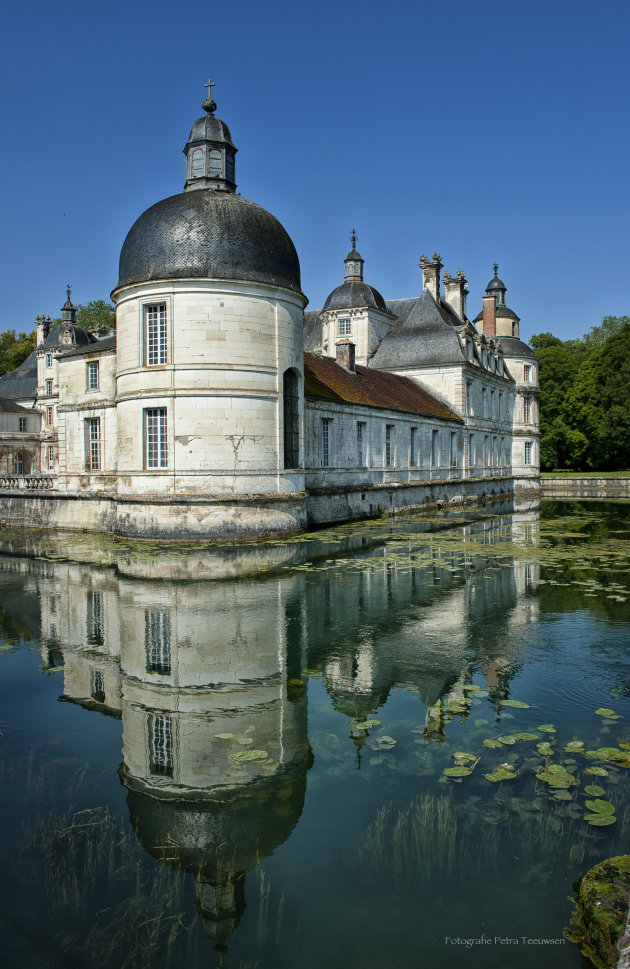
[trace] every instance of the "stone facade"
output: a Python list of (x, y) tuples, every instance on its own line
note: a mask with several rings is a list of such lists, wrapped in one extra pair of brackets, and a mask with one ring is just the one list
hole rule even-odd
[(112, 295), (116, 306), (116, 335), (104, 338), (80, 330), (68, 290), (61, 325), (52, 329), (48, 318), (37, 319), (38, 350), (17, 372), (0, 380), (0, 400), (7, 391), (6, 422), (18, 420), (8, 408), (31, 404), (27, 425), (0, 427), (0, 517), (5, 522), (110, 531), (135, 537), (236, 539), (296, 532), (310, 524), (480, 498), (539, 487), (535, 357), (518, 338), (518, 318), (504, 304), (505, 287), (495, 275), (485, 295), (483, 312), (473, 324), (466, 316), (466, 280), (462, 271), (441, 280), (442, 259), (421, 257), (422, 289), (420, 296), (387, 302), (365, 279), (354, 230), (342, 282), (329, 296), (322, 310), (305, 311), (297, 255), (290, 238), (274, 217), (235, 193), (234, 146), (227, 126), (214, 117), (216, 103), (209, 97), (186, 145), (186, 190), (148, 209), (131, 228), (121, 252), (119, 281)]

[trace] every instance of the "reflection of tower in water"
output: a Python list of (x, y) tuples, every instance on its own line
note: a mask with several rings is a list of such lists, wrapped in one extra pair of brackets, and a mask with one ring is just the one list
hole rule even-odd
[[(294, 674), (303, 666), (285, 635), (291, 608), (291, 582), (267, 581), (254, 586), (243, 583), (147, 583), (73, 565), (63, 566), (44, 592), (49, 607), (55, 596), (54, 616), (62, 625), (65, 648), (64, 698), (123, 718), (123, 760), (119, 775), (127, 788), (131, 824), (149, 855), (196, 876), (197, 908), (205, 934), (224, 944), (245, 910), (245, 874), (287, 839), (300, 816), (312, 757), (307, 736), (306, 689)], [(51, 622), (50, 608), (42, 611), (42, 624)]]

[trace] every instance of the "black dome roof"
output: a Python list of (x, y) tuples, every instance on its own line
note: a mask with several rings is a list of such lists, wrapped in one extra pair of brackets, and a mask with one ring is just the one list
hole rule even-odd
[(271, 214), (251, 201), (228, 192), (196, 190), (182, 193), (159, 202), (144, 212), (131, 228), (123, 245), (120, 258), (118, 288), (132, 283), (179, 278), (207, 278), (251, 281), (273, 284), (301, 293), (299, 260), (294, 245), (284, 228)]
[(322, 311), (336, 309), (343, 309), (357, 307), (372, 307), (390, 315), (382, 295), (373, 287), (362, 281), (355, 280), (345, 282), (332, 291), (325, 301)]
[(506, 291), (506, 287), (503, 281), (496, 276), (491, 279), (486, 288), (486, 292), (488, 293), (496, 291)]

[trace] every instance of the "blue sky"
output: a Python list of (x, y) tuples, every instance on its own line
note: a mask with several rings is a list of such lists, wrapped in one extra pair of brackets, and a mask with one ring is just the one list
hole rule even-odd
[(152, 203), (183, 190), (183, 147), (206, 92), (202, 84), (212, 76), (218, 116), (229, 124), (237, 148), (237, 189), (281, 219), (300, 255), (303, 288), (314, 309), (342, 279), (351, 228), (356, 227), (367, 280), (390, 299), (420, 292), (419, 255), (439, 250), (448, 271), (464, 268), (469, 280), (468, 316), (475, 317), (495, 259), (508, 289), (507, 302), (522, 318), (521, 337), (548, 330), (565, 339), (584, 333), (606, 315), (628, 314), (628, 222), (629, 88), (627, 74), (630, 4), (625, 0), (558, 2), (406, 2), (319, 3), (111, 0), (106, 4), (60, 0), (54, 4), (12, 5), (3, 15), (5, 41), (0, 71), (4, 147), (0, 157), (3, 248), (0, 328), (30, 329), (37, 313), (58, 315), (69, 281), (75, 303), (108, 297), (117, 280), (119, 251), (129, 226)]

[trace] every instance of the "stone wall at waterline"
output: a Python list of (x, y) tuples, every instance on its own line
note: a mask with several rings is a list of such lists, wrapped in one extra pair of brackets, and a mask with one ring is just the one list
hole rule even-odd
[(577, 476), (550, 476), (542, 475), (541, 480), (541, 497), (549, 498), (630, 498), (630, 474), (626, 477), (612, 477), (591, 475)]

